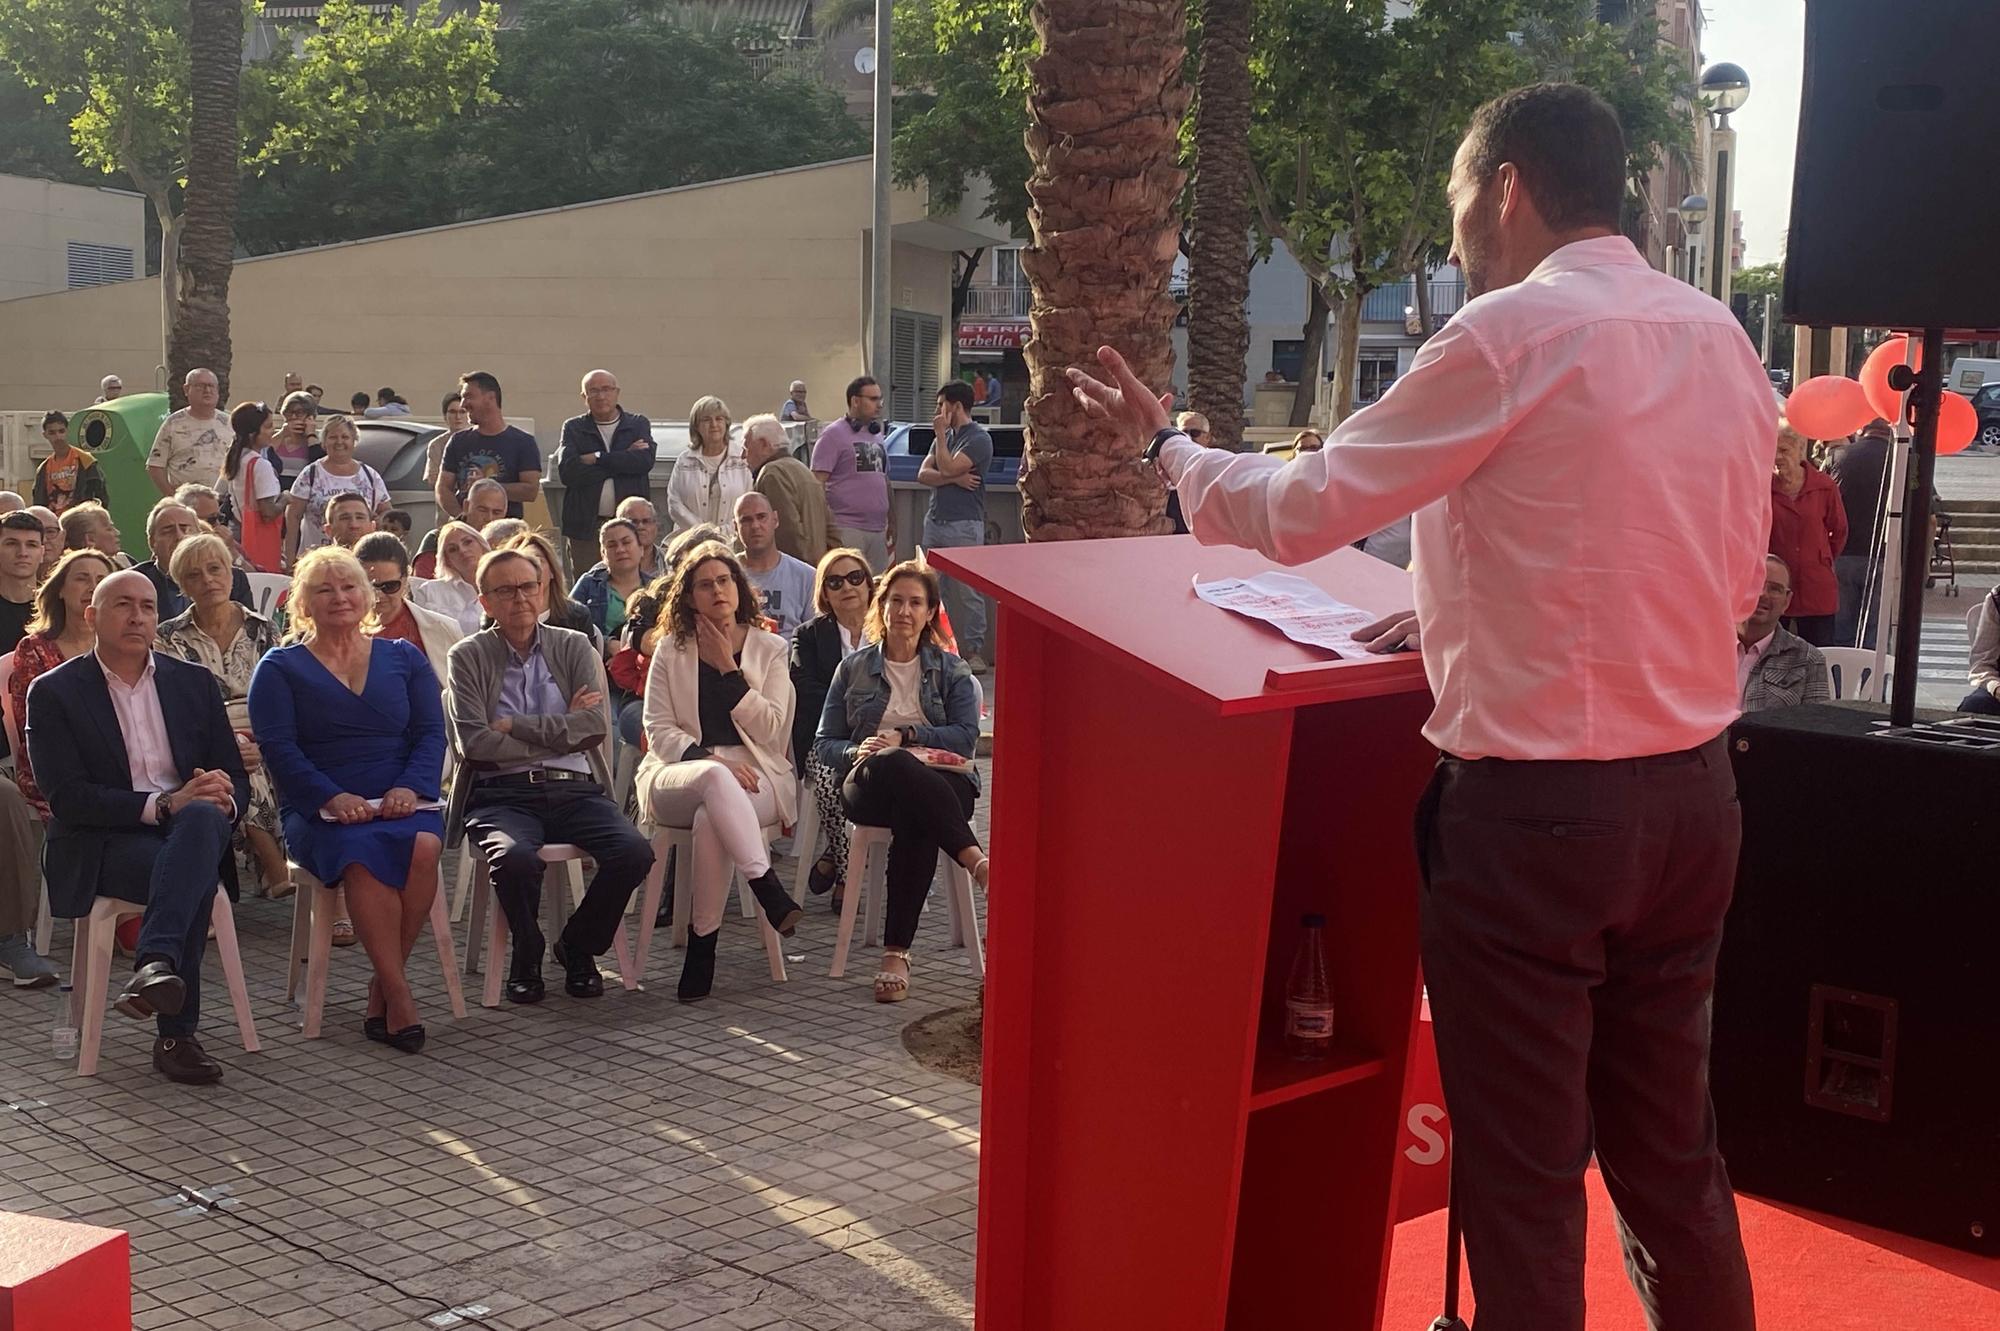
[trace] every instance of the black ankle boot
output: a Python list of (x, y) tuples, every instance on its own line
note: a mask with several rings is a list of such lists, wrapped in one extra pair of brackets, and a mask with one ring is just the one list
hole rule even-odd
[(749, 886), (774, 929), (783, 937), (792, 937), (803, 911), (786, 891), (774, 870), (768, 869), (762, 876), (750, 881)]
[(683, 969), (678, 986), (678, 1000), (683, 1003), (696, 1002), (708, 996), (712, 989), (719, 929), (706, 935), (696, 933), (690, 927)]

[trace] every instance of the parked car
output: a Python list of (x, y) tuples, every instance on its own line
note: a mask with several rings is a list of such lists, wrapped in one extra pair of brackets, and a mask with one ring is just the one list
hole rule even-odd
[(2000, 449), (2000, 380), (1980, 386), (1972, 395), (1970, 399), (1978, 418), (1978, 430), (1975, 440), (1977, 446), (1987, 449)]
[(419, 422), (407, 417), (353, 418), (357, 436), (356, 458), (379, 473), (390, 492), (428, 489), (423, 480), (427, 446), (432, 439), (445, 431), (443, 425)]
[[(929, 423), (893, 423), (889, 425), (885, 445), (892, 480), (915, 482), (923, 457), (930, 451), (934, 440), (934, 431)], [(1025, 446), (1025, 427), (1020, 424), (993, 424), (986, 427), (994, 442), (994, 457), (985, 479), (988, 484), (1013, 485), (1017, 483)]]

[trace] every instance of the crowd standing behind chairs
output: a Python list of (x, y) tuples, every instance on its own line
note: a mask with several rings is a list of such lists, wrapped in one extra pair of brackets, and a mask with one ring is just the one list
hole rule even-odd
[[(372, 967), (362, 1028), (370, 1039), (416, 1053), (427, 1038), (403, 968), (439, 888), (437, 863), (449, 838), (484, 860), (512, 946), (505, 993), (515, 1003), (540, 999), (542, 959), (552, 954), (573, 997), (602, 994), (597, 967), (654, 858), (646, 827), (680, 827), (692, 849), (682, 872), (694, 929), (678, 990), (686, 1002), (708, 994), (731, 872), (743, 874), (772, 929), (793, 933), (802, 911), (774, 874), (767, 837), (796, 824), (803, 799), (817, 808), (822, 843), (798, 848), (814, 891), (843, 906), (850, 818), (888, 831), (889, 925), (876, 998), (892, 1002), (908, 992), (907, 950), (940, 847), (983, 882), (987, 869), (968, 822), (977, 771), (940, 765), (972, 756), (980, 709), (970, 670), (937, 637), (938, 579), (912, 562), (878, 583), (894, 544), (879, 385), (864, 376), (847, 387), (848, 413), (814, 441), (811, 467), (793, 457), (778, 417), (754, 415), (737, 438), (722, 400), (704, 397), (689, 411), (689, 444), (668, 476), (665, 531), (649, 485), (659, 453), (649, 419), (622, 407), (615, 375), (592, 370), (553, 458), (565, 488), (557, 533), (533, 531), (519, 515), (541, 488), (541, 453), (532, 436), (505, 423), (498, 379), (472, 371), (450, 393), (425, 472), (444, 516), (414, 557), (383, 477), (355, 457), (355, 426), (291, 374), (277, 408), (247, 400), (224, 412), (216, 375), (198, 368), (184, 379), (189, 404), (163, 421), (146, 462), (159, 497), (145, 520), (146, 560), (123, 555), (102, 472), (51, 411), (33, 498), (0, 494), (0, 637), (15, 648), (4, 698), (31, 745), (0, 792), (0, 970), (21, 987), (54, 983), (59, 971), (31, 945), (44, 858), (55, 914), (80, 920), (106, 892), (134, 898), (123, 933), (136, 965), (115, 1006), (159, 1021), (154, 1066), (175, 1081), (219, 1080), (197, 1037), (202, 953), (217, 892), (237, 897), (235, 852), (247, 859), (261, 895), (283, 899), (308, 881), (334, 888), (335, 944), (361, 943)], [(591, 857), (598, 872), (560, 937), (540, 935), (541, 846), (561, 842)], [(977, 436), (950, 418), (926, 481), (977, 497)], [(357, 415), (406, 415), (403, 398), (386, 387)], [(787, 418), (810, 421), (802, 382), (784, 404)], [(621, 795), (612, 776), (621, 753), (638, 772)], [(461, 754), (446, 810), (448, 739)], [(81, 718), (113, 717), (116, 735)]]

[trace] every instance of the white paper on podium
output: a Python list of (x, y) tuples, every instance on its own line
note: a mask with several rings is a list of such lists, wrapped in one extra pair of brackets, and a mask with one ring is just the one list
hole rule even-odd
[(1194, 593), (1206, 603), (1274, 626), (1295, 642), (1333, 652), (1339, 657), (1364, 657), (1368, 650), (1352, 636), (1379, 616), (1335, 599), (1311, 581), (1289, 574), (1268, 572), (1247, 579), (1229, 578), (1210, 582), (1194, 581)]

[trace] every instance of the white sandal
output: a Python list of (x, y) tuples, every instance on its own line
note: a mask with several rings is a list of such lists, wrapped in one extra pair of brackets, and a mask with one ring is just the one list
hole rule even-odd
[(990, 867), (990, 856), (982, 856), (981, 860), (970, 872), (971, 879), (984, 893), (988, 888), (988, 883)]
[(874, 979), (874, 998), (879, 1003), (899, 1003), (907, 1000), (910, 985), (909, 966), (909, 953), (907, 949), (884, 949), (884, 959), (897, 958), (904, 962), (907, 971), (900, 973), (879, 969)]

